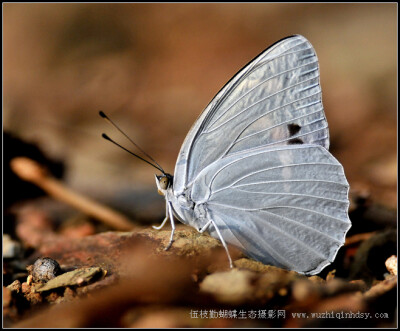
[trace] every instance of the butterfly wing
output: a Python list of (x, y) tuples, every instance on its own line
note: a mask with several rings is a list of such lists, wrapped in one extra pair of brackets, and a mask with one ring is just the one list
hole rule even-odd
[[(211, 219), (216, 223), (225, 241), (241, 249), (248, 255), (264, 263), (274, 265), (307, 274), (316, 274), (333, 261), (339, 248), (343, 245), (345, 236), (351, 225), (348, 215), (348, 193), (349, 187), (341, 164), (321, 145), (304, 145), (263, 147), (243, 152), (239, 152), (218, 160), (207, 167), (194, 179), (190, 196), (196, 205), (195, 212), (206, 220), (199, 219), (199, 223), (204, 224)], [(216, 238), (219, 238), (212, 226), (209, 233)]]
[(275, 146), (302, 143), (318, 144), (328, 149), (329, 145), (329, 132), (322, 105), (318, 61), (313, 47), (304, 37), (297, 35), (281, 40), (260, 54), (233, 77), (219, 92), (205, 109), (189, 132), (181, 148), (175, 168), (174, 185), (175, 194), (180, 194), (193, 180), (198, 173), (211, 163), (233, 153), (247, 150), (261, 146)]

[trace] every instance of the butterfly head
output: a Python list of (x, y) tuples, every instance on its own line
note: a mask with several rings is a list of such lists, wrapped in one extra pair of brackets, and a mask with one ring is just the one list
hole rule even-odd
[(167, 191), (171, 186), (172, 188), (173, 176), (172, 176), (168, 174), (163, 174), (159, 176), (157, 175), (155, 175), (156, 185), (157, 183), (158, 193), (161, 195), (165, 195)]

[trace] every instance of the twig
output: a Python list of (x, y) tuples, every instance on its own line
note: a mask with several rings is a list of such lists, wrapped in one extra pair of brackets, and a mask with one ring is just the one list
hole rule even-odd
[(346, 238), (344, 246), (348, 246), (354, 244), (355, 244), (368, 239), (373, 236), (376, 232), (377, 231), (373, 231), (373, 232), (362, 233), (356, 234), (350, 237)]
[(121, 231), (127, 231), (132, 230), (134, 226), (127, 217), (109, 208), (82, 195), (77, 193), (66, 187), (59, 181), (50, 175), (46, 168), (45, 168), (33, 160), (25, 157), (16, 157), (11, 160), (10, 165), (11, 169), (23, 180), (33, 183), (38, 186), (50, 195), (56, 199), (66, 203), (83, 212), (114, 228)]

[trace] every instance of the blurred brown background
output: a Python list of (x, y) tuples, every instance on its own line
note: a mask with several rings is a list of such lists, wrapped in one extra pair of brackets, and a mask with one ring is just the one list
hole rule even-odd
[(314, 45), (320, 62), (324, 106), (330, 127), (332, 152), (342, 163), (352, 188), (369, 191), (375, 200), (390, 207), (397, 206), (397, 4), (28, 4), (9, 4), (3, 4), (3, 91), (4, 95), (3, 110), (4, 129), (38, 144), (50, 156), (63, 159), (68, 167), (64, 180), (75, 189), (90, 196), (116, 202), (140, 209), (143, 199), (158, 199), (161, 207), (157, 212), (163, 214), (163, 199), (157, 196), (154, 180), (154, 169), (100, 138), (103, 131), (130, 148), (129, 143), (97, 115), (102, 109), (168, 172), (173, 174), (176, 157), (187, 132), (200, 113), (222, 86), (245, 64), (275, 41), (292, 34), (302, 34)]

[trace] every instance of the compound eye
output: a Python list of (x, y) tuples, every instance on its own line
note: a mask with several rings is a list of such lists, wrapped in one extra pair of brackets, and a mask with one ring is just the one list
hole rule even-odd
[(159, 182), (160, 184), (160, 188), (164, 190), (166, 190), (168, 186), (169, 182), (168, 178), (165, 176), (166, 177), (162, 177)]

